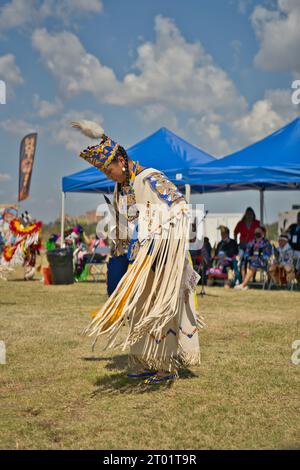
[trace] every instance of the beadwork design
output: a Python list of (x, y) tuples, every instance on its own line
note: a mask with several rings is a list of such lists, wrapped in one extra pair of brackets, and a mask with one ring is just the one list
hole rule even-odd
[(184, 199), (183, 195), (178, 189), (163, 173), (159, 172), (154, 172), (149, 175), (145, 177), (143, 181), (147, 181), (150, 185), (151, 189), (158, 194), (158, 196), (170, 206), (176, 201), (180, 199)]
[(87, 161), (92, 165), (101, 170), (107, 167), (112, 161), (116, 155), (119, 145), (110, 138), (106, 138), (106, 140), (102, 141), (98, 144), (94, 146), (90, 146), (88, 147), (80, 153), (80, 157)]
[(132, 263), (135, 260), (140, 248), (140, 245), (139, 240), (132, 240), (130, 244), (129, 243), (128, 254), (127, 256), (129, 261), (130, 262)]
[[(150, 334), (151, 338), (157, 343), (155, 344), (159, 344), (170, 334), (174, 334), (172, 335), (177, 336), (177, 334), (174, 330), (170, 328), (160, 339), (154, 338), (156, 337), (152, 334)], [(183, 335), (188, 337), (190, 340), (198, 330), (197, 326), (196, 328), (195, 326), (194, 330), (190, 333), (185, 332), (181, 326), (180, 325), (179, 329)]]

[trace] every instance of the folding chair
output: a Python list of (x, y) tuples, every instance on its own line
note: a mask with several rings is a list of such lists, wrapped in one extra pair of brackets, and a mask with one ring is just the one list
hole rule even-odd
[(217, 266), (217, 260), (213, 260), (212, 264), (212, 268), (209, 269), (207, 273), (207, 286), (211, 286), (215, 284), (223, 286), (226, 284), (230, 286), (235, 283), (236, 274), (234, 266), (235, 261), (236, 263), (236, 258), (233, 258), (230, 266), (225, 267), (225, 272), (222, 272)]
[[(269, 259), (265, 261), (261, 267), (257, 268), (253, 279), (248, 285), (252, 287), (261, 286), (264, 291), (268, 286), (269, 284), (269, 276), (268, 272), (270, 261)], [(257, 280), (257, 274), (259, 274), (260, 278), (261, 279)]]
[(91, 255), (86, 255), (86, 267), (88, 265), (89, 273), (92, 277), (94, 282), (100, 281), (102, 274), (106, 277), (107, 269), (107, 265), (110, 252), (110, 248), (106, 246), (104, 247), (99, 247), (100, 241), (99, 239), (95, 244), (93, 252)]

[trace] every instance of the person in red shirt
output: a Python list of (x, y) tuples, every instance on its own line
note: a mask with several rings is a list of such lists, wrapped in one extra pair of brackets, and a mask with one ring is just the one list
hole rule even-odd
[(240, 235), (239, 240), (239, 253), (242, 279), (244, 280), (245, 276), (245, 270), (243, 262), (243, 256), (248, 243), (251, 243), (254, 239), (254, 235), (255, 231), (260, 225), (260, 221), (256, 219), (255, 211), (250, 207), (248, 207), (245, 212), (243, 217), (237, 224), (234, 230), (234, 237), (237, 242), (238, 235)]

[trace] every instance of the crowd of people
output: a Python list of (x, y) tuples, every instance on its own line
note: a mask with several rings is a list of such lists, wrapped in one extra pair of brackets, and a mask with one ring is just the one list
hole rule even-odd
[[(41, 256), (42, 248), (42, 222), (36, 220), (26, 211), (19, 215), (18, 210), (13, 207), (8, 207), (0, 210), (0, 276), (6, 280), (8, 274), (17, 266), (24, 266), (24, 280), (28, 281), (34, 279), (37, 270), (40, 271), (41, 265), (41, 257), (38, 266), (37, 264), (38, 256)], [(104, 239), (98, 239), (97, 235), (87, 236), (81, 225), (77, 225), (67, 230), (66, 229), (64, 241), (66, 247), (72, 249), (74, 270), (74, 280), (80, 280), (88, 276), (84, 276), (87, 264), (91, 261), (101, 263), (106, 258), (103, 248), (107, 246)], [(56, 234), (52, 234), (46, 242), (44, 247), (47, 252), (61, 248), (61, 243), (60, 236)]]
[[(213, 249), (208, 238), (204, 237), (203, 247), (190, 251), (193, 264), (200, 273), (208, 285), (212, 285), (222, 279), (225, 288), (233, 287), (239, 290), (247, 290), (251, 281), (258, 281), (256, 276), (262, 273), (266, 284), (278, 286), (285, 285), (290, 286), (294, 283), (300, 284), (300, 211), (298, 213), (296, 222), (290, 225), (286, 231), (280, 234), (277, 241), (271, 243), (268, 239), (265, 228), (256, 217), (252, 208), (248, 206), (243, 217), (237, 224), (231, 238), (229, 228), (223, 225), (219, 226), (221, 240)], [(14, 208), (1, 209), (0, 216), (0, 262), (2, 277), (15, 265), (24, 265), (24, 280), (32, 280), (36, 272), (37, 257), (40, 253), (41, 245), (41, 222), (36, 221), (26, 210), (20, 217)], [(95, 235), (88, 236), (81, 225), (78, 224), (64, 232), (64, 242), (66, 247), (72, 249), (75, 280), (84, 280), (87, 276), (87, 266), (90, 262), (101, 263), (106, 259), (105, 248), (109, 251), (106, 240)], [(46, 242), (45, 247), (47, 251), (60, 248), (61, 244), (60, 235), (52, 234)]]
[[(285, 232), (281, 233), (276, 243), (272, 243), (267, 239), (266, 229), (256, 217), (252, 208), (248, 206), (243, 217), (236, 226), (233, 233), (234, 238), (230, 238), (230, 229), (222, 224), (219, 228), (221, 236), (221, 240), (213, 250), (207, 237), (204, 241), (203, 247), (199, 250), (193, 250), (192, 255), (193, 261), (199, 271), (200, 268), (207, 281), (208, 285), (212, 285), (218, 280), (222, 279), (225, 288), (233, 287), (239, 290), (248, 290), (250, 282), (257, 280), (256, 277), (259, 273), (263, 273), (263, 285), (291, 286), (296, 282), (300, 283), (300, 212), (298, 213), (296, 223), (292, 224)], [(233, 275), (229, 278), (230, 270)]]
[[(74, 278), (76, 281), (85, 280), (88, 275), (87, 266), (91, 261), (95, 263), (101, 263), (105, 260), (106, 256), (104, 248), (107, 246), (105, 239), (100, 238), (96, 235), (87, 236), (82, 225), (78, 224), (64, 232), (64, 244), (67, 249), (71, 249), (73, 254)], [(60, 236), (56, 234), (52, 234), (46, 242), (46, 248), (48, 252), (61, 247), (61, 241)]]

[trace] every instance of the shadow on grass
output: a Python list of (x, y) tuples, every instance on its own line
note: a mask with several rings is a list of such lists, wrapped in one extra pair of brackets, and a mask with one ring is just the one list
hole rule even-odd
[[(100, 394), (107, 393), (138, 394), (151, 393), (170, 389), (178, 378), (174, 381), (171, 381), (154, 384), (146, 384), (143, 379), (133, 379), (127, 377), (128, 365), (128, 355), (116, 355), (118, 356), (106, 357), (84, 357), (81, 359), (88, 361), (92, 361), (107, 362), (107, 364), (103, 367), (109, 371), (122, 371), (117, 373), (107, 375), (97, 378), (94, 385), (98, 388), (92, 392), (91, 396), (92, 398)], [(189, 379), (199, 377), (195, 373), (188, 369), (179, 371), (179, 379)]]
[(104, 367), (108, 370), (116, 370), (123, 371), (127, 370), (128, 362), (128, 356), (126, 355), (115, 355), (117, 356), (105, 357), (97, 357), (93, 356), (89, 357), (83, 357), (82, 359), (86, 361), (104, 362), (108, 362), (107, 363)]
[(0, 302), (0, 305), (4, 306), (5, 305), (17, 305), (17, 302)]
[(149, 385), (149, 384), (144, 383), (144, 380), (138, 379), (132, 379), (128, 378), (126, 374), (122, 373), (115, 374), (107, 375), (106, 376), (97, 378), (95, 385), (97, 387), (91, 394), (91, 398), (95, 397), (99, 394), (109, 393), (134, 395), (139, 394), (151, 393), (160, 391), (165, 390), (169, 390), (173, 385), (175, 381), (170, 381), (162, 383)]

